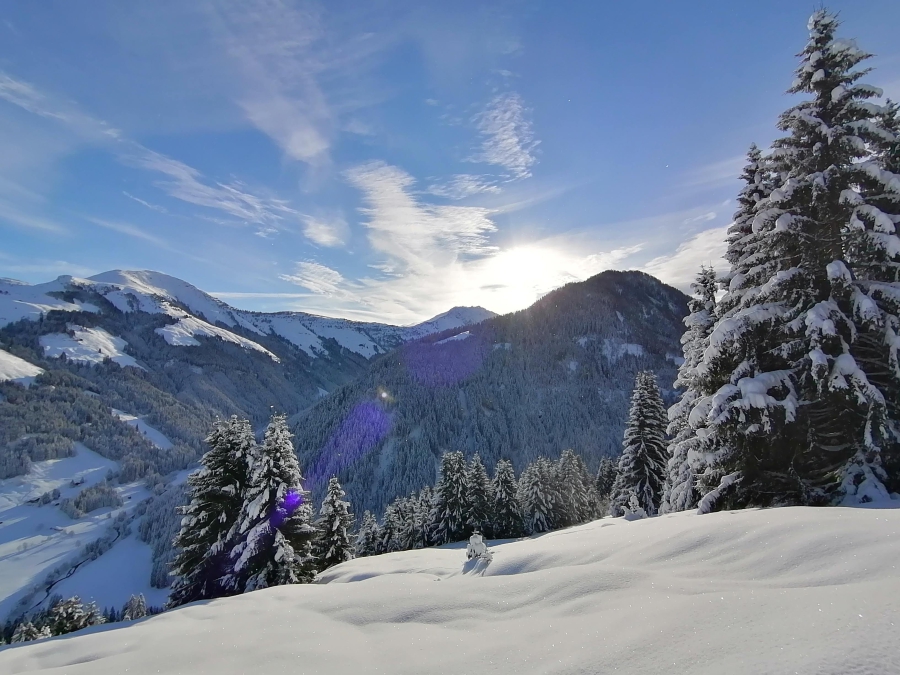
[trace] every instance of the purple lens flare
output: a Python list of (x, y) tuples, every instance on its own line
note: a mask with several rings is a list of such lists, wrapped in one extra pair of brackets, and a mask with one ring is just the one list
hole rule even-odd
[(291, 489), (285, 495), (278, 506), (272, 512), (269, 519), (273, 528), (279, 528), (289, 516), (291, 516), (302, 504), (304, 500), (302, 494), (296, 490)]

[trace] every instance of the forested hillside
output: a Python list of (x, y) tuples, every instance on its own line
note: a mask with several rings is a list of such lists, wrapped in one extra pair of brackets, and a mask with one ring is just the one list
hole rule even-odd
[(490, 471), (499, 458), (511, 459), (518, 473), (539, 455), (555, 458), (570, 447), (585, 457), (594, 472), (602, 456), (618, 455), (635, 374), (642, 369), (655, 371), (668, 402), (674, 398), (671, 389), (681, 352), (679, 342), (687, 309), (687, 296), (641, 272), (607, 272), (554, 291), (526, 310), (491, 319), (461, 331), (446, 331), (406, 345), (375, 362), (357, 381), (340, 389), (303, 415), (295, 425), (296, 443), (307, 483), (318, 499), (330, 476), (337, 474), (358, 514), (367, 509), (379, 512), (392, 498), (434, 483), (442, 452), (461, 449), (468, 457), (478, 451)]

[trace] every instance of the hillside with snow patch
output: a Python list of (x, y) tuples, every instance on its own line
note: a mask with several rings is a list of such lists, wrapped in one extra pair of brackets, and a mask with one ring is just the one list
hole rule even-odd
[(494, 543), (491, 564), (467, 562), (461, 545), (363, 558), (331, 568), (314, 585), (277, 587), (236, 597), (195, 604), (135, 622), (88, 629), (75, 634), (0, 649), (0, 671), (19, 674), (61, 672), (71, 675), (156, 674), (228, 675), (271, 670), (335, 675), (367, 673), (458, 675), (462, 673), (621, 673), (625, 675), (758, 675), (762, 673), (883, 675), (900, 671), (896, 599), (900, 589), (897, 561), (900, 509), (792, 508), (695, 515), (686, 513), (630, 522), (611, 518), (522, 540)]

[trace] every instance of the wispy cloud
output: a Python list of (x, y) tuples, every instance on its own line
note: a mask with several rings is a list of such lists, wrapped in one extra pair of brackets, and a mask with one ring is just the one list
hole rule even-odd
[(113, 221), (92, 217), (87, 217), (86, 220), (100, 227), (146, 241), (164, 249), (172, 250), (172, 246), (166, 241), (158, 237), (147, 232), (138, 226), (128, 223), (117, 221)]
[(123, 191), (123, 195), (132, 200), (142, 205), (151, 210), (164, 214), (169, 213), (165, 207), (155, 204), (150, 203), (140, 198), (133, 195), (126, 191)]
[(316, 216), (308, 215), (300, 216), (304, 224), (303, 233), (308, 239), (319, 246), (328, 247), (336, 247), (344, 244), (349, 233), (349, 229), (346, 221), (340, 213), (329, 213)]
[(502, 190), (496, 183), (487, 177), (468, 174), (458, 174), (447, 180), (433, 183), (427, 188), (426, 192), (433, 195), (455, 200), (463, 199), (474, 195), (486, 193), (499, 194)]
[(696, 192), (719, 189), (726, 187), (733, 187), (736, 193), (738, 186), (738, 179), (741, 171), (746, 161), (746, 155), (736, 155), (729, 158), (710, 163), (686, 172), (682, 180), (682, 186)]
[(307, 261), (297, 263), (293, 274), (283, 274), (278, 276), (281, 279), (307, 289), (316, 295), (332, 298), (349, 300), (360, 302), (359, 296), (348, 288), (348, 282), (338, 271), (316, 262)]
[(65, 234), (69, 232), (68, 228), (50, 219), (24, 211), (8, 203), (0, 202), (0, 222), (5, 222), (17, 227), (42, 231), (55, 234)]
[(534, 135), (529, 113), (521, 97), (515, 91), (496, 95), (484, 110), (473, 119), (483, 138), (481, 151), (470, 157), (470, 161), (486, 163), (503, 167), (517, 180), (531, 176), (531, 167), (536, 163), (535, 150), (539, 142), (534, 140)]
[(711, 266), (720, 272), (728, 268), (723, 256), (726, 250), (725, 238), (727, 226), (713, 228), (700, 232), (678, 246), (674, 253), (656, 257), (645, 264), (642, 270), (672, 285), (689, 292), (690, 285), (694, 280), (701, 265)]

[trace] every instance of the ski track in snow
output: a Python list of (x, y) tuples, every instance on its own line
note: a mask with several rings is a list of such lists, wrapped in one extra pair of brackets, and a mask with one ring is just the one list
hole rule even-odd
[(0, 649), (0, 673), (65, 672), (69, 675), (236, 674), (263, 670), (337, 674), (584, 673), (667, 674), (853, 673), (880, 674), (900, 672), (900, 647), (896, 641), (900, 509), (803, 508), (798, 507), (698, 515), (683, 513), (632, 522), (610, 518), (520, 541), (492, 543), (493, 563), (467, 566), (463, 544), (354, 560), (327, 571), (318, 584), (267, 589), (237, 597), (198, 603), (132, 623), (97, 627), (68, 636)]

